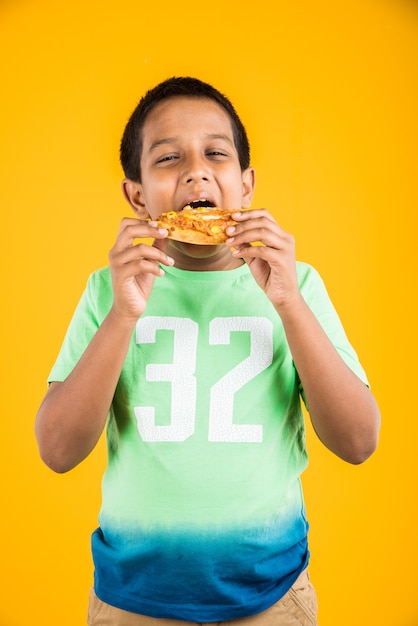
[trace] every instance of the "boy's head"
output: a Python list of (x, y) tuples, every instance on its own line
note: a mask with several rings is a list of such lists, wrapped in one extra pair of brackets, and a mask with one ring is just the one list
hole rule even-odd
[(235, 145), (237, 151), (242, 172), (250, 166), (250, 152), (249, 143), (245, 128), (229, 99), (209, 84), (192, 77), (172, 77), (159, 84), (145, 94), (133, 112), (125, 128), (120, 147), (120, 160), (126, 177), (137, 182), (141, 183), (141, 169), (140, 165), (142, 150), (142, 132), (146, 118), (153, 108), (164, 100), (176, 97), (205, 98), (216, 102), (228, 115), (231, 123)]

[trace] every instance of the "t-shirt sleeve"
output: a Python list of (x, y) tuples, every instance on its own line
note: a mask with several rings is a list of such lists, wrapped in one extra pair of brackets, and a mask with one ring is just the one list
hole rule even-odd
[(62, 382), (71, 372), (84, 352), (97, 330), (100, 324), (97, 312), (96, 286), (97, 278), (93, 273), (89, 278), (85, 289), (76, 308), (67, 330), (63, 343), (53, 367), (48, 377), (48, 383), (55, 382)]
[[(299, 264), (298, 270), (299, 280), (299, 285), (302, 295), (343, 360), (352, 371), (368, 386), (368, 382), (366, 374), (360, 362), (356, 352), (350, 343), (336, 310), (328, 294), (327, 290), (323, 281), (317, 270), (310, 266), (305, 264)], [(306, 405), (306, 400), (304, 396), (302, 385), (300, 385), (301, 394)]]

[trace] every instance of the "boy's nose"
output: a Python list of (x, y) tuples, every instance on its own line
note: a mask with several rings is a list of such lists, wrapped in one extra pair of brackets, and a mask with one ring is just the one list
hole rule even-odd
[(184, 172), (184, 179), (186, 183), (190, 183), (202, 181), (208, 182), (210, 178), (210, 174), (207, 167), (201, 160), (196, 158), (197, 159), (191, 159), (187, 165)]
[(203, 173), (195, 173), (190, 175), (189, 176), (186, 180), (186, 183), (191, 183), (201, 181), (205, 181), (206, 183), (209, 179), (210, 178)]

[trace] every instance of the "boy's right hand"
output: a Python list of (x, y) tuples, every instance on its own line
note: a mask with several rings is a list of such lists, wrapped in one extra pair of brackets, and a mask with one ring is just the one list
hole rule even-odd
[(109, 253), (109, 258), (114, 298), (112, 309), (117, 315), (135, 322), (143, 314), (154, 283), (155, 277), (164, 275), (164, 271), (160, 268), (160, 264), (170, 266), (174, 264), (174, 260), (165, 254), (164, 250), (144, 242), (135, 243), (136, 239), (151, 238), (155, 240), (165, 239), (168, 233), (166, 229), (158, 229), (156, 222), (152, 221), (139, 220), (135, 218), (123, 218), (121, 223), (116, 241)]

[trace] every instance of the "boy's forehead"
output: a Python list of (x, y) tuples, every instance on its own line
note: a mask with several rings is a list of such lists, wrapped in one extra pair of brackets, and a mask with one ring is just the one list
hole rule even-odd
[(201, 130), (202, 134), (218, 134), (233, 139), (232, 123), (228, 114), (217, 102), (207, 98), (180, 96), (175, 96), (162, 101), (156, 105), (148, 114), (143, 127), (143, 141), (149, 140), (153, 141), (153, 137), (175, 131), (180, 132), (193, 127)]

